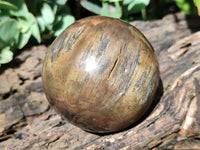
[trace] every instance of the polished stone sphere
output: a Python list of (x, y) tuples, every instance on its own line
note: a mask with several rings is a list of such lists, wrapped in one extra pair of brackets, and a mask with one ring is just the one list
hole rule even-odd
[(151, 45), (141, 32), (133, 26), (120, 20), (107, 17), (97, 16), (82, 19), (77, 21), (64, 30), (55, 40), (49, 48), (46, 55), (44, 62), (42, 75), (44, 91), (49, 102), (55, 109), (60, 114), (68, 121), (77, 126), (87, 131), (101, 133), (113, 132), (121, 130), (129, 126), (143, 116), (148, 109), (154, 98), (159, 80), (159, 71), (157, 59), (153, 49)]

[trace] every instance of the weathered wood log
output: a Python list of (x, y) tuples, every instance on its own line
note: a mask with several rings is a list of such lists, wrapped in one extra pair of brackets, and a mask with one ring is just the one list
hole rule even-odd
[[(154, 46), (159, 62), (161, 77), (160, 88), (157, 92), (157, 96), (151, 108), (142, 119), (125, 130), (120, 132), (106, 135), (101, 135), (85, 132), (63, 120), (51, 109), (49, 109), (41, 89), (41, 75), (32, 69), (25, 70), (29, 67), (25, 67), (26, 61), (32, 58), (37, 58), (39, 65), (41, 62), (41, 55), (36, 57), (36, 53), (42, 53), (44, 57), (44, 49), (37, 50), (25, 51), (16, 58), (23, 60), (20, 65), (19, 69), (10, 67), (10, 72), (18, 72), (20, 79), (23, 79), (23, 83), (19, 84), (17, 80), (13, 80), (14, 85), (12, 91), (15, 90), (14, 94), (7, 95), (9, 87), (4, 88), (4, 92), (0, 93), (2, 99), (0, 106), (4, 111), (1, 112), (0, 133), (0, 149), (78, 149), (158, 149), (171, 149), (175, 148), (180, 149), (186, 148), (189, 149), (200, 148), (200, 60), (200, 32), (190, 33), (200, 27), (200, 21), (194, 17), (187, 17), (182, 14), (177, 14), (168, 16), (159, 21), (149, 22), (134, 22), (133, 24), (141, 30), (147, 37)], [(11, 122), (7, 120), (7, 126), (5, 123), (7, 116), (12, 116), (14, 111), (5, 109), (5, 104), (15, 110), (19, 110), (23, 115), (16, 117), (16, 121)], [(34, 104), (35, 108), (30, 106), (36, 102), (48, 107), (42, 107)], [(5, 79), (5, 75), (8, 71), (3, 71), (0, 78)], [(31, 108), (32, 112), (27, 112), (27, 108)], [(15, 101), (15, 105), (11, 105), (11, 101)], [(16, 103), (18, 98), (21, 103)], [(26, 118), (22, 123), (21, 118)], [(191, 22), (195, 20), (195, 25)], [(13, 83), (10, 79), (8, 83)], [(36, 109), (39, 113), (35, 113)], [(34, 101), (37, 97), (39, 99)], [(188, 24), (188, 18), (190, 23)], [(17, 94), (22, 96), (16, 96)], [(26, 109), (20, 109), (26, 107)]]

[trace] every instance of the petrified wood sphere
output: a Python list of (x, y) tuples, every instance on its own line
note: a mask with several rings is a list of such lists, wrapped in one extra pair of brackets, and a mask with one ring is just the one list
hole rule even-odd
[(158, 63), (153, 48), (141, 32), (134, 27), (120, 20), (106, 17), (96, 17), (87, 18), (77, 21), (66, 29), (52, 44), (47, 52), (43, 67), (43, 74), (42, 72), (44, 90), (48, 100), (53, 107), (67, 120), (85, 130), (92, 132), (97, 132), (102, 133), (118, 131), (127, 127), (137, 120), (146, 112), (154, 97), (159, 81), (159, 74)]

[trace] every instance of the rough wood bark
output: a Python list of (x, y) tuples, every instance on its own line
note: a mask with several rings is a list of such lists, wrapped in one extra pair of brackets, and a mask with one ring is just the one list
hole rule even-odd
[[(155, 101), (151, 108), (141, 120), (127, 129), (117, 133), (106, 135), (97, 135), (83, 131), (61, 119), (53, 110), (49, 108), (48, 104), (44, 96), (41, 86), (41, 73), (40, 75), (41, 64), (45, 51), (45, 47), (38, 47), (29, 51), (25, 51), (16, 58), (20, 68), (12, 67), (12, 63), (8, 66), (11, 68), (1, 72), (0, 94), (2, 101), (0, 101), (0, 119), (0, 149), (53, 149), (51, 150), (60, 149), (126, 149), (181, 149), (185, 148), (190, 149), (200, 149), (200, 57), (200, 32), (191, 33), (200, 28), (200, 23), (199, 18), (193, 17), (187, 17), (181, 14), (167, 16), (161, 20), (152, 22), (134, 22), (133, 24), (143, 32), (154, 46), (159, 61), (161, 77), (160, 88), (157, 93)], [(32, 70), (29, 65), (33, 66)]]

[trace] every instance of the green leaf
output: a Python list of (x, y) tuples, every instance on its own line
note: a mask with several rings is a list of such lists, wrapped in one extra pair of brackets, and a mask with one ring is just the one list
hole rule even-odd
[(33, 36), (37, 41), (39, 44), (41, 41), (41, 40), (39, 28), (35, 17), (30, 13), (27, 14), (27, 20), (29, 18), (30, 25), (30, 29)]
[(70, 15), (65, 15), (67, 16), (63, 16), (63, 17), (59, 23), (55, 26), (54, 31), (55, 29), (54, 36), (56, 37), (61, 34), (64, 30), (64, 29), (70, 25), (75, 21), (74, 17)]
[(17, 17), (22, 17), (26, 16), (26, 15), (28, 12), (27, 6), (26, 5), (24, 1), (25, 0), (5, 0), (11, 3), (17, 7), (17, 10), (9, 10), (10, 14)]
[(30, 22), (28, 22), (28, 21), (23, 19), (19, 19), (18, 23), (18, 27), (21, 33), (23, 33), (27, 32), (30, 28)]
[(27, 32), (23, 33), (22, 32), (19, 36), (18, 45), (17, 43), (17, 48), (22, 49), (28, 42), (31, 36), (31, 32), (29, 29)]
[[(24, 42), (20, 41), (19, 43), (26, 43), (28, 42), (25, 42), (29, 40), (30, 36), (28, 36), (30, 32), (33, 36), (38, 42), (39, 44), (41, 41), (40, 34), (37, 22), (35, 18), (31, 13), (27, 13), (26, 16), (26, 18), (19, 19), (19, 23), (18, 24), (20, 32), (20, 33), (25, 34), (23, 37), (24, 41), (25, 40)], [(17, 46), (19, 47), (17, 48), (21, 48), (26, 45), (22, 44), (21, 44)], [(24, 39), (27, 37), (28, 39)]]
[(101, 14), (101, 7), (100, 6), (96, 4), (86, 0), (82, 0), (81, 3), (82, 7), (83, 7), (88, 10), (96, 14)]
[(123, 3), (125, 5), (126, 5), (134, 1), (135, 0), (124, 0)]
[(41, 9), (41, 13), (44, 21), (46, 25), (47, 24), (48, 25), (53, 23), (55, 18), (54, 13), (51, 7), (46, 3), (44, 3)]
[(0, 38), (0, 50), (8, 45), (7, 42), (8, 41), (5, 41)]
[(196, 14), (197, 10), (195, 6), (194, 5), (193, 1), (189, 0), (175, 0), (176, 4), (180, 9), (181, 11), (187, 14), (193, 14), (191, 13)]
[(194, 0), (194, 2), (198, 10), (198, 14), (200, 17), (200, 0)]
[(59, 23), (62, 19), (63, 16), (59, 15), (57, 15), (54, 22), (54, 26)]
[(54, 27), (53, 28), (54, 32), (53, 34), (55, 37), (59, 35), (64, 29), (75, 21), (75, 18), (71, 15), (70, 8), (66, 5), (61, 8), (63, 9), (60, 9), (56, 16), (54, 23)]
[(58, 5), (53, 5), (53, 10), (52, 8), (54, 15), (55, 16), (58, 10)]
[(0, 64), (4, 64), (10, 62), (13, 58), (13, 53), (10, 49), (10, 47), (8, 47), (4, 48), (4, 49), (0, 51)]
[(117, 18), (121, 18), (122, 14), (122, 9), (119, 3), (120, 2), (116, 2), (114, 3), (115, 5), (115, 11), (112, 15), (112, 17)]
[(139, 12), (144, 8), (150, 3), (150, 0), (136, 0), (132, 1), (128, 6), (128, 9), (129, 13), (138, 13)]
[(4, 21), (5, 20), (10, 19), (10, 17), (5, 14), (5, 15), (1, 13), (0, 16), (0, 22)]
[(36, 18), (40, 31), (40, 33), (44, 32), (45, 28), (45, 23), (42, 17), (40, 16)]
[(110, 16), (109, 8), (110, 10), (109, 6), (109, 5), (110, 4), (106, 3), (101, 4), (103, 5), (101, 11), (101, 16)]
[(196, 6), (200, 7), (200, 0), (194, 0), (194, 2), (196, 5)]
[(115, 2), (115, 7), (114, 7), (108, 3), (103, 3), (103, 8), (102, 6), (101, 14), (102, 16), (106, 16), (116, 18), (120, 18), (122, 15), (122, 10), (118, 2)]
[(52, 32), (54, 24), (48, 24), (50, 25), (46, 25), (46, 29), (50, 31), (51, 32)]
[(0, 9), (8, 9), (17, 10), (17, 7), (11, 3), (4, 1), (0, 1)]
[(11, 43), (15, 42), (15, 37), (18, 36), (19, 33), (17, 21), (13, 19), (9, 19), (5, 20), (1, 22), (0, 23), (0, 41), (1, 41), (0, 45), (0, 49), (1, 49), (6, 46), (11, 45)]
[(109, 2), (110, 3), (124, 1), (122, 0), (100, 0), (103, 2)]
[(68, 1), (66, 0), (56, 0), (56, 3), (59, 5), (63, 5)]

